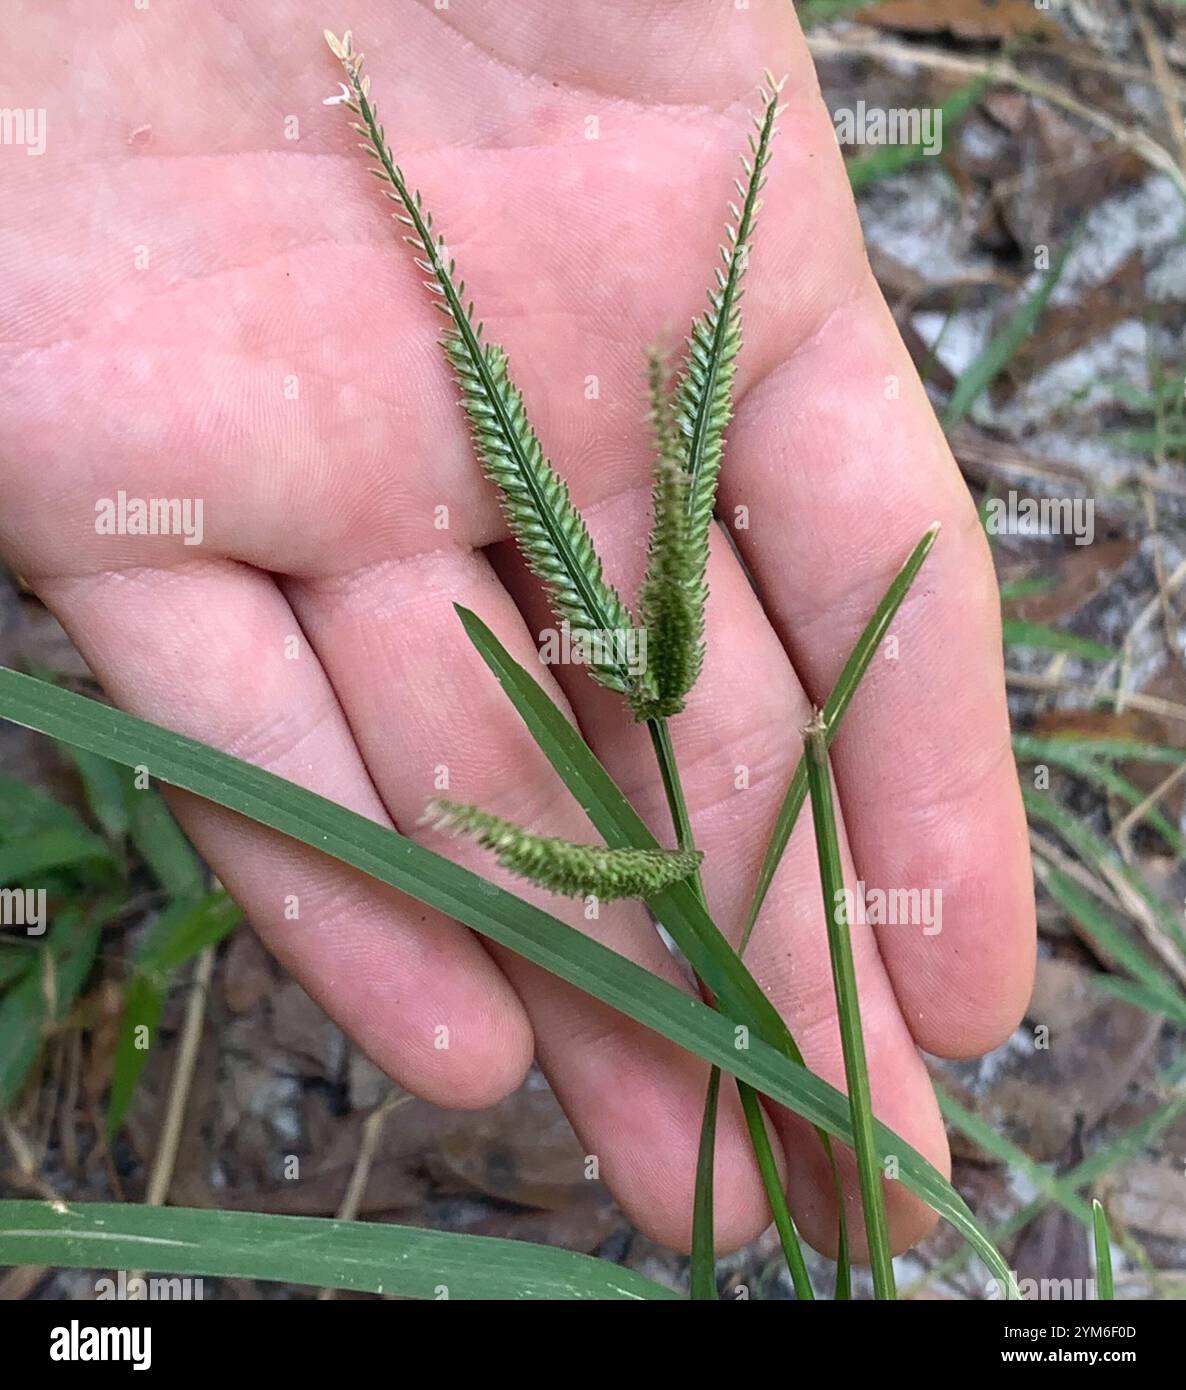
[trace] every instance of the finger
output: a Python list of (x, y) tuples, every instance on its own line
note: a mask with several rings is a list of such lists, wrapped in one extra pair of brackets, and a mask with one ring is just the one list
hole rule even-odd
[[(470, 931), (342, 864), (190, 795), (175, 795), (178, 817), (278, 959), (386, 1072), (404, 1087), (441, 1105), (484, 1108), (518, 1086), (531, 1060), (531, 1028), (510, 985)], [(269, 578), (241, 566), (211, 561), (169, 571), (128, 571), (76, 580), (42, 579), (36, 586), (115, 700), (134, 713), (221, 748), (320, 793), (382, 824), (390, 823), (349, 735), (334, 694), (285, 601)]]
[[(737, 942), (769, 834), (802, 747), (799, 730), (810, 718), (812, 708), (726, 540), (717, 534), (710, 561), (706, 662), (684, 712), (670, 723), (697, 846), (706, 852), (701, 874), (714, 921)], [(816, 852), (808, 814), (788, 847), (746, 961), (796, 1037), (809, 1067), (843, 1089), (844, 1073)], [(945, 1136), (930, 1084), (881, 962), (872, 932), (858, 923), (852, 930), (875, 1109), (880, 1117), (941, 1168), (948, 1162)], [(671, 821), (645, 727), (628, 723), (619, 697), (594, 684), (582, 668), (570, 665), (554, 668), (590, 743), (656, 833), (670, 843)], [(779, 1131), (788, 1139), (788, 1191), (793, 1213), (808, 1239), (823, 1249), (835, 1243), (836, 1217), (832, 1176), (815, 1161), (815, 1133), (779, 1111)], [(639, 514), (647, 508), (646, 488), (596, 509), (589, 519), (601, 555), (628, 593), (636, 590), (643, 558), (637, 541)], [(507, 546), (499, 551), (499, 570), (538, 636), (553, 625), (535, 582)], [(933, 1225), (933, 1213), (898, 1184), (889, 1184), (887, 1196), (893, 1239), (904, 1249)], [(844, 844), (847, 883), (857, 877)], [(856, 1192), (855, 1172), (849, 1171), (850, 1193)]]
[[(0, 424), (0, 445), (23, 465), (0, 473), (0, 541), (20, 567), (50, 555), (56, 573), (173, 561), (173, 536), (130, 536), (126, 557), (112, 556), (121, 538), (96, 535), (96, 496), (76, 488), (77, 420), (87, 420), (88, 472), (100, 498), (156, 496), (163, 457), (205, 504), (202, 522), (207, 549), (281, 572), (320, 572), (327, 550), (360, 564), (440, 544), (424, 517), (447, 504), (459, 539), (477, 546), (505, 535), (500, 513), (474, 465), (437, 339), (440, 323), (339, 108), (322, 105), (336, 80), (333, 57), (295, 39), (277, 46), (274, 15), (241, 7), (230, 43), (225, 22), (137, 16), (137, 43), (116, 43), (85, 7), (73, 6), (87, 65), (54, 91), (54, 131), (43, 157), (0, 164), (0, 196), (13, 210), (14, 274), (0, 286), (0, 315), (18, 328), (9, 352), (0, 343), (0, 381), (11, 382)], [(608, 41), (665, 56), (654, 65), (655, 95), (676, 105), (602, 99), (549, 74), (547, 63), (570, 64), (566, 24), (540, 18), (551, 37), (538, 74), (525, 71), (528, 55), (499, 47), (516, 10), (502, 5), (470, 35), (470, 17), (407, 6), (375, 9), (370, 64), (396, 152), (438, 216), (494, 338), (504, 336), (539, 425), (560, 459), (584, 471), (582, 501), (630, 484), (616, 464), (619, 438), (635, 421), (613, 404), (633, 397), (638, 346), (664, 327), (678, 333), (699, 307), (720, 232), (702, 197), (712, 178), (728, 194), (763, 64), (786, 69), (785, 16), (761, 4), (742, 12), (699, 1), (608, 21), (595, 4), (580, 4), (586, 63), (596, 64)], [(144, 82), (145, 52), (159, 56), (184, 41), (193, 57), (178, 80), (201, 79), (201, 91)], [(86, 91), (101, 81), (116, 115), (97, 126)], [(604, 406), (591, 437), (589, 415), (573, 409), (596, 380)], [(704, 274), (654, 276), (674, 249)], [(701, 46), (712, 57), (713, 92), (690, 90), (696, 79)], [(433, 457), (432, 469), (392, 469), (394, 457)], [(669, 197), (656, 204), (656, 179), (676, 169)], [(507, 234), (508, 187), (524, 225)]]
[[(468, 641), (453, 609), (456, 601), (479, 613), (519, 661), (534, 667), (564, 708), (564, 700), (538, 663), (520, 616), (481, 555), (453, 548), (323, 578), (286, 581), (286, 591), (341, 700), (376, 785), (395, 821), (433, 848), (494, 878), (670, 982), (685, 983), (639, 904), (586, 905), (542, 892), (498, 870), (489, 853), (466, 841), (416, 826), (427, 800), (439, 794), (475, 804), (544, 834), (595, 843), (599, 838)], [(708, 1072), (702, 1061), (509, 953), (494, 948), (503, 969), (519, 990), (535, 1030), (537, 1054), (574, 1127), (635, 1224), (665, 1245), (688, 1247), (699, 1127)], [(723, 1102), (718, 1137), (717, 1236), (730, 1249), (756, 1234), (769, 1219), (734, 1091)]]
[[(888, 319), (872, 308), (845, 312), (782, 372), (748, 398), (733, 431), (735, 468), (722, 490), (724, 506), (746, 505), (751, 529), (737, 541), (813, 700), (823, 703), (851, 647), (897, 569), (932, 520), (944, 523), (935, 549), (855, 698), (834, 744), (833, 757), (854, 851), (869, 889), (929, 892), (933, 922), (888, 924), (878, 934), (883, 955), (919, 1044), (942, 1055), (976, 1055), (1002, 1041), (1018, 1023), (1028, 998), (1033, 969), (1034, 913), (1024, 819), (1010, 746), (1001, 661), (999, 599), (974, 510), (922, 399), (914, 422), (906, 398), (891, 405), (880, 396), (880, 379), (888, 367), (910, 382)], [(823, 459), (844, 459), (843, 468), (820, 464)], [(811, 526), (794, 523), (811, 509)]]
[[(812, 701), (823, 704), (849, 651), (899, 566), (934, 519), (943, 527), (934, 551), (894, 624), (892, 637), (863, 683), (834, 744), (833, 760), (853, 851), (868, 889), (929, 892), (942, 911), (939, 929), (922, 932), (919, 922), (881, 928), (878, 944), (919, 1045), (946, 1056), (977, 1055), (1002, 1041), (1018, 1023), (1028, 999), (1034, 959), (1034, 912), (1025, 823), (1010, 746), (1002, 667), (998, 596), (986, 545), (970, 498), (894, 323), (868, 270), (851, 199), (825, 107), (793, 98), (786, 139), (773, 160), (745, 303), (753, 351), (722, 474), (719, 507)], [(805, 287), (793, 268), (809, 264), (817, 280)], [(803, 200), (799, 189), (810, 168), (814, 196)], [(830, 287), (821, 304), (818, 283)]]

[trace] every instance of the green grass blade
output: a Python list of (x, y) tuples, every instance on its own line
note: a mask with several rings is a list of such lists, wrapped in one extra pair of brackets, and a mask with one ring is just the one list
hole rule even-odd
[(999, 592), (1002, 605), (1013, 603), (1048, 591), (1055, 587), (1057, 580), (1051, 575), (1032, 576), (1009, 583), (1001, 583)]
[(71, 809), (42, 791), (16, 778), (0, 776), (0, 843), (14, 837), (23, 837), (36, 831), (53, 829), (70, 830), (84, 836), (88, 829), (81, 817)]
[[(886, 144), (846, 161), (846, 170), (854, 195), (876, 181), (892, 175), (934, 156), (928, 153), (926, 145), (921, 143)], [(989, 85), (986, 77), (978, 77), (971, 82), (957, 89), (938, 108), (941, 123), (937, 123), (937, 129), (942, 132), (955, 127), (981, 97)]]
[(151, 1046), (156, 1037), (166, 1000), (166, 987), (159, 975), (133, 974), (125, 989), (105, 1122), (105, 1132), (109, 1141), (115, 1137), (123, 1123), (137, 1086), (149, 1058)]
[(963, 420), (978, 399), (1009, 363), (1025, 339), (1032, 333), (1060, 279), (1070, 255), (1078, 244), (1082, 230), (1068, 238), (1039, 285), (1021, 304), (998, 335), (992, 338), (957, 380), (942, 418), (943, 429), (949, 432)]
[(1111, 763), (1079, 751), (1074, 740), (1058, 737), (1043, 738), (1016, 733), (1012, 736), (1015, 755), (1023, 761), (1035, 763), (1054, 763), (1084, 780), (1099, 786), (1134, 807), (1144, 806), (1141, 819), (1154, 829), (1179, 856), (1186, 857), (1186, 837), (1156, 804), (1149, 804), (1147, 795), (1113, 767)]
[(203, 868), (200, 861), (160, 794), (152, 788), (137, 789), (128, 778), (127, 791), (130, 808), (130, 838), (152, 874), (171, 899), (194, 901), (204, 892)]
[(1113, 1301), (1115, 1297), (1110, 1234), (1104, 1209), (1098, 1199), (1093, 1199), (1093, 1228), (1097, 1292), (1097, 1298), (1102, 1301)]
[(101, 932), (113, 905), (101, 900), (84, 909), (70, 908), (58, 915), (29, 969), (0, 999), (0, 1114), (14, 1102), (37, 1058), (47, 1033), (67, 1016), (88, 977), (98, 950)]
[(1120, 653), (1107, 645), (1044, 625), (1007, 617), (1002, 620), (1003, 641), (1005, 645), (1023, 647), (1038, 650), (1060, 652), (1090, 660), (1108, 662), (1116, 659)]
[(357, 1221), (109, 1203), (52, 1203), (36, 1201), (0, 1201), (0, 1264), (92, 1269), (142, 1269), (183, 1275), (243, 1278), (370, 1292), (415, 1299), (674, 1299), (678, 1295), (635, 1272), (583, 1254), (517, 1241)]
[(1017, 751), (1023, 746), (1028, 750), (1017, 755), (1033, 761), (1032, 750), (1050, 750), (1041, 755), (1053, 758), (1056, 752), (1061, 749), (1081, 760), (1107, 758), (1127, 761), (1178, 764), (1186, 760), (1186, 748), (1117, 738), (1101, 738), (1067, 734), (1051, 735), (1040, 738), (1025, 734), (1014, 734), (1014, 746)]
[(939, 1086), (935, 1090), (941, 1113), (946, 1123), (959, 1131), (995, 1158), (1026, 1177), (1038, 1191), (1061, 1205), (1072, 1215), (1085, 1224), (1090, 1224), (1090, 1210), (1087, 1204), (1064, 1184), (1048, 1168), (1034, 1160), (1018, 1146), (1000, 1134), (978, 1115), (973, 1114)]
[(873, 9), (882, 0), (873, 0), (872, 4), (867, 0), (800, 0), (795, 9), (799, 24), (804, 30), (836, 19), (847, 18), (860, 11)]
[(1091, 986), (1099, 992), (1124, 1001), (1153, 1015), (1186, 1025), (1186, 1012), (1179, 1011), (1178, 1007), (1145, 986), (1112, 974), (1094, 973), (1090, 980)]
[(1186, 1112), (1186, 1091), (1175, 1091), (1186, 1075), (1186, 1055), (1181, 1055), (1154, 1079), (1152, 1088), (1154, 1092), (1169, 1090), (1173, 1093), (1152, 1114), (1096, 1152), (1085, 1158), (1069, 1172), (1058, 1176), (1057, 1183), (1079, 1189), (1096, 1181), (1121, 1162), (1131, 1161), (1154, 1142), (1164, 1130)]
[(1109, 843), (1088, 826), (1075, 818), (1051, 796), (1022, 787), (1022, 796), (1028, 815), (1049, 825), (1091, 867), (1105, 876), (1121, 880), (1129, 891), (1142, 902), (1157, 925), (1182, 951), (1186, 951), (1186, 935), (1175, 914), (1149, 887)]
[[(739, 1080), (738, 1089), (746, 1121), (786, 1263), (799, 1301), (813, 1301), (815, 1296), (801, 1245), (789, 1211), (783, 1186), (774, 1158), (764, 1113), (757, 1093), (749, 1086)], [(716, 1105), (713, 1097), (712, 1113), (715, 1126)]]
[[(823, 714), (830, 743), (840, 722), (914, 579), (933, 547), (939, 531), (939, 524), (935, 523), (925, 533), (891, 583), (851, 652), (824, 707)], [(787, 790), (761, 864), (739, 949), (744, 953), (807, 794), (807, 776), (805, 759), (801, 757)]]
[(61, 749), (77, 768), (82, 781), (88, 808), (109, 839), (120, 840), (127, 836), (130, 826), (130, 810), (124, 784), (123, 770), (110, 762), (64, 744)]
[[(725, 1016), (546, 913), (397, 833), (310, 791), (224, 753), (100, 703), (0, 667), (0, 717), (131, 766), (144, 764), (156, 778), (234, 811), (323, 852), (453, 918), (738, 1078), (845, 1143), (853, 1142), (847, 1100), (838, 1090), (765, 1042), (756, 1029), (738, 1046), (737, 1019)], [(874, 1130), (883, 1156), (897, 1156), (901, 1182), (959, 1230), (991, 1269), (1007, 1281), (1009, 1269), (953, 1186), (906, 1141), (878, 1122)], [(690, 905), (699, 906), (691, 890), (682, 889)]]
[(107, 842), (89, 830), (63, 827), (37, 830), (27, 836), (7, 839), (0, 847), (0, 885), (22, 883), (50, 872), (65, 869), (75, 870), (101, 865), (114, 867), (111, 849)]
[(0, 989), (3, 989), (26, 974), (36, 961), (37, 957), (33, 941), (0, 941)]
[(837, 1264), (834, 1293), (834, 1301), (852, 1301), (852, 1286), (851, 1263), (846, 1237), (841, 1245)]
[(1181, 455), (1186, 454), (1186, 433), (1164, 432), (1155, 429), (1150, 431), (1134, 430), (1108, 430), (1103, 432), (1104, 439), (1109, 446), (1118, 450), (1139, 453)]
[(1148, 795), (1107, 763), (1094, 760), (1084, 760), (1075, 770), (1087, 781), (1094, 783), (1134, 808), (1142, 807), (1139, 819), (1157, 832), (1178, 857), (1186, 859), (1186, 837), (1161, 809), (1149, 800)]
[(222, 890), (210, 893), (196, 903), (181, 901), (164, 911), (149, 927), (137, 947), (134, 970), (126, 988), (105, 1123), (107, 1135), (113, 1137), (122, 1124), (138, 1082), (148, 1060), (166, 998), (168, 975), (196, 957), (206, 946), (217, 944), (242, 921), (241, 910)]
[(715, 1065), (710, 1072), (700, 1133), (693, 1210), (690, 1287), (691, 1299), (698, 1301), (714, 1301), (718, 1298), (715, 1270), (714, 1220), (714, 1191), (716, 1124), (721, 1072)]
[(146, 931), (137, 948), (135, 959), (136, 968), (141, 971), (165, 975), (189, 962), (208, 946), (218, 944), (243, 921), (242, 914), (236, 903), (221, 889), (206, 895), (196, 903), (179, 902), (160, 916)]
[(892, 1300), (896, 1295), (881, 1170), (873, 1130), (873, 1112), (853, 956), (846, 915), (842, 908), (845, 887), (836, 827), (828, 762), (825, 725), (821, 714), (805, 731), (805, 752), (823, 894), (824, 907), (858, 1171), (875, 1297)]
[(1129, 935), (1114, 923), (1101, 905), (1081, 886), (1040, 856), (1034, 856), (1035, 877), (1065, 912), (1078, 923), (1091, 942), (1096, 945), (1104, 957), (1114, 959), (1158, 1002), (1168, 1016), (1186, 1024), (1186, 999), (1174, 981)]

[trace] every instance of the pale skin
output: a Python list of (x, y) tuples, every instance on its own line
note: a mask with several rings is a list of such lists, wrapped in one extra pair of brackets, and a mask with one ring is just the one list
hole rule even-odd
[[(492, 490), (476, 467), (437, 338), (441, 324), (339, 106), (323, 106), (341, 75), (320, 30), (352, 28), (395, 154), (434, 212), (492, 339), (504, 344), (546, 450), (570, 484), (615, 583), (632, 598), (645, 561), (650, 459), (642, 393), (644, 348), (658, 337), (675, 346), (701, 308), (763, 68), (788, 79), (744, 300), (745, 338), (717, 511), (755, 579), (756, 597), (722, 531), (713, 541), (706, 669), (673, 731), (714, 918), (735, 940), (805, 725), (896, 569), (933, 519), (944, 529), (832, 747), (850, 884), (942, 890), (942, 932), (907, 926), (853, 929), (873, 1092), (879, 1117), (946, 1170), (944, 1131), (918, 1049), (964, 1058), (998, 1045), (1020, 1020), (1032, 981), (1034, 917), (1025, 828), (1008, 740), (995, 579), (973, 505), (868, 266), (840, 155), (791, 6), (783, 0), (628, 2), (355, 0), (340, 14), (297, 0), (107, 9), (69, 0), (49, 8), (19, 3), (0, 62), (6, 103), (47, 109), (46, 153), (0, 147), (6, 273), (0, 285), (0, 549), (63, 623), (117, 704), (266, 767), (490, 873), (489, 855), (416, 824), (434, 794), (470, 801), (548, 834), (597, 838), (468, 643), (451, 605), (473, 608), (565, 708), (659, 835), (672, 830), (646, 734), (580, 668), (539, 666), (535, 638), (553, 622), (508, 543)], [(176, 798), (181, 821), (277, 958), (402, 1087), (445, 1107), (487, 1107), (515, 1088), (536, 1054), (599, 1171), (637, 1226), (665, 1244), (687, 1248), (705, 1065), (455, 924), (315, 853), (192, 798)], [(745, 958), (820, 1074), (844, 1082), (809, 817), (797, 829)], [(756, 1235), (769, 1217), (733, 1089), (724, 1087), (717, 1153), (717, 1242), (725, 1249)], [(793, 1212), (808, 1240), (832, 1249), (836, 1211), (815, 1137), (794, 1117), (772, 1111)], [(202, 498), (204, 540), (95, 534), (95, 504), (122, 489), (131, 497)], [(614, 904), (589, 921), (578, 904), (527, 891), (550, 910), (670, 980), (681, 978), (639, 906)], [(894, 1182), (887, 1192), (896, 1249), (918, 1240), (933, 1218)]]

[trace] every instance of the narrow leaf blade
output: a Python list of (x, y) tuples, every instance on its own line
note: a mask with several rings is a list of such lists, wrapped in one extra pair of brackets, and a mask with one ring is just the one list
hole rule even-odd
[(846, 916), (842, 908), (845, 886), (836, 827), (827, 752), (826, 726), (821, 715), (805, 732), (805, 750), (833, 978), (868, 1247), (876, 1298), (892, 1300), (896, 1297), (895, 1284), (881, 1171), (873, 1131), (873, 1112), (853, 954)]
[(367, 1222), (127, 1204), (0, 1201), (0, 1264), (92, 1269), (114, 1268), (165, 1271), (181, 1275), (244, 1278), (362, 1291), (418, 1299), (674, 1299), (678, 1295), (633, 1271), (575, 1252), (516, 1241)]
[[(0, 716), (133, 767), (145, 763), (156, 777), (297, 839), (443, 912), (735, 1076), (844, 1142), (853, 1142), (846, 1098), (841, 1093), (752, 1033), (745, 1048), (737, 1046), (737, 1023), (551, 916), (391, 830), (273, 774), (126, 713), (0, 667)], [(881, 1155), (897, 1155), (901, 1182), (959, 1230), (990, 1268), (1008, 1283), (1008, 1267), (955, 1189), (905, 1140), (878, 1123), (874, 1128)]]

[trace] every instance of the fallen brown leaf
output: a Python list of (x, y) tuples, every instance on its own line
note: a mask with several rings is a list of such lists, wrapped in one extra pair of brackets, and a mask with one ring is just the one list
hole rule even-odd
[[(1058, 623), (1076, 614), (1110, 584), (1120, 570), (1138, 550), (1135, 538), (1125, 536), (1100, 540), (1089, 546), (1069, 546), (1053, 554), (1048, 546), (1042, 546), (1035, 551), (1040, 556), (1040, 568), (1036, 572), (1054, 579), (1052, 587), (1009, 604), (1008, 615), (1030, 622), (1049, 625)], [(1029, 577), (1031, 565), (1009, 565), (1003, 577), (1008, 581)]]

